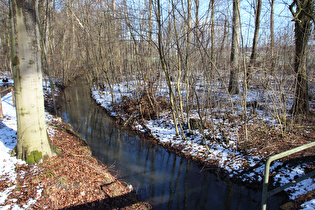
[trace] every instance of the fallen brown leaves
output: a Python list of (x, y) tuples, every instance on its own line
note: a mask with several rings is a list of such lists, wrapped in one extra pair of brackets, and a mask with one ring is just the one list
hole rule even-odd
[(54, 134), (49, 136), (60, 151), (59, 155), (47, 159), (42, 163), (36, 166), (29, 166), (25, 165), (17, 167), (18, 177), (16, 180), (16, 187), (9, 196), (8, 202), (12, 202), (12, 199), (17, 199), (15, 203), (22, 206), (39, 195), (39, 190), (42, 192), (36, 203), (31, 206), (32, 209), (125, 209), (151, 209), (151, 206), (147, 203), (140, 202), (134, 192), (118, 180), (109, 171), (107, 167), (91, 156), (91, 151), (85, 142), (74, 135), (67, 125), (56, 120), (55, 119), (48, 129)]
[[(252, 155), (259, 156), (266, 159), (271, 156), (297, 147), (315, 141), (315, 116), (313, 115), (303, 117), (303, 120), (294, 119), (290, 119), (286, 128), (286, 132), (284, 133), (279, 129), (271, 125), (267, 125), (262, 123), (252, 124), (248, 125), (248, 133), (249, 139), (238, 142), (238, 147), (246, 153), (250, 153)], [(314, 158), (315, 148), (311, 148), (295, 154), (294, 154), (281, 160), (285, 160), (296, 159), (306, 157)], [(240, 135), (240, 139), (244, 139), (244, 135)], [(245, 133), (244, 129), (239, 133), (243, 134)]]

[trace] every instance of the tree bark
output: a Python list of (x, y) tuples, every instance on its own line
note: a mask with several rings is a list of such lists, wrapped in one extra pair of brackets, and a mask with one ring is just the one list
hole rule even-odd
[(275, 66), (274, 49), (275, 44), (274, 37), (274, 8), (275, 0), (269, 0), (270, 4), (270, 44), (271, 60), (271, 72), (273, 72)]
[(219, 53), (219, 63), (220, 63), (224, 62), (222, 61), (226, 59), (223, 58), (223, 51), (225, 48), (225, 43), (228, 38), (229, 30), (229, 23), (227, 15), (223, 15), (225, 16), (223, 34), (222, 40)]
[(258, 0), (257, 3), (257, 5), (255, 17), (255, 28), (253, 42), (252, 46), (252, 50), (250, 60), (250, 66), (254, 66), (256, 61), (257, 48), (259, 32), (260, 24), (261, 9), (262, 5), (262, 0)]
[[(290, 10), (294, 18), (293, 19), (295, 22), (295, 58), (294, 67), (296, 75), (296, 79), (295, 96), (293, 105), (291, 111), (295, 116), (300, 114), (304, 115), (309, 113), (309, 106), (308, 83), (306, 69), (307, 47), (311, 32), (312, 21), (315, 21), (314, 8), (314, 0), (295, 0), (290, 6)], [(295, 12), (293, 8), (295, 6), (296, 10)]]
[(214, 58), (214, 46), (215, 31), (214, 33), (215, 25), (214, 15), (215, 11), (215, 0), (211, 0), (211, 47), (210, 52), (211, 68), (211, 74), (212, 74), (214, 66), (212, 65), (215, 63)]
[(158, 27), (158, 49), (161, 66), (165, 74), (166, 79), (169, 92), (170, 102), (173, 119), (174, 124), (176, 133), (176, 135), (179, 135), (179, 131), (177, 123), (176, 108), (175, 99), (174, 95), (175, 96), (172, 86), (171, 81), (171, 76), (167, 68), (167, 65), (165, 57), (165, 52), (163, 43), (162, 30), (162, 12), (160, 0), (157, 0), (156, 5), (157, 3), (157, 12), (156, 16)]
[(260, 22), (261, 9), (262, 5), (262, 0), (257, 0), (257, 3), (255, 15), (255, 27), (253, 40), (252, 49), (250, 60), (250, 62), (248, 70), (246, 73), (246, 84), (248, 87), (249, 80), (256, 62), (257, 52), (258, 38), (259, 34)]
[(232, 37), (231, 55), (230, 60), (231, 64), (230, 71), (230, 77), (229, 86), (228, 90), (230, 94), (238, 94), (239, 92), (239, 83), (238, 79), (239, 65), (239, 49), (240, 29), (240, 0), (233, 0), (233, 16)]
[[(45, 28), (45, 32), (41, 26), (39, 25), (40, 36), (40, 40), (41, 46), (43, 50), (42, 52), (43, 56), (43, 61), (45, 65), (44, 72), (48, 77), (51, 89), (51, 93), (53, 101), (53, 106), (54, 114), (57, 115), (57, 107), (55, 97), (54, 81), (52, 77), (52, 72), (50, 67), (50, 63), (48, 49), (49, 51), (50, 29), (50, 17), (51, 5), (51, 1), (47, 0), (46, 3), (46, 9), (45, 13), (46, 19)], [(41, 22), (40, 17), (40, 15), (38, 15), (37, 18), (38, 23), (40, 23)], [(45, 71), (46, 69), (46, 73)]]
[(12, 61), (14, 77), (16, 103), (17, 123), (17, 157), (27, 161), (27, 163), (34, 163), (46, 157), (54, 155), (47, 135), (46, 128), (43, 93), (42, 80), (42, 65), (41, 60), (40, 37), (37, 19), (37, 0), (11, 0), (11, 16), (13, 24), (12, 26)]
[[(191, 27), (192, 29), (191, 6), (192, 8), (191, 0), (187, 0), (187, 24), (185, 24), (184, 28), (186, 35), (185, 39), (186, 45), (186, 49), (185, 68), (185, 73), (186, 93), (186, 123), (188, 127), (189, 131), (191, 130), (189, 122), (190, 116), (190, 108), (189, 104), (190, 98), (189, 99), (190, 91), (190, 81), (191, 63), (190, 59), (191, 55)], [(199, 10), (199, 0), (194, 0), (196, 7), (196, 16), (198, 16)], [(196, 18), (196, 25), (200, 23), (198, 23), (198, 18)], [(198, 36), (198, 32), (196, 32), (196, 36)]]

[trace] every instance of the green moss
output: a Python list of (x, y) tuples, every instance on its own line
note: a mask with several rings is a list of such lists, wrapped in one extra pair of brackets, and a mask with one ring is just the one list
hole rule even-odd
[(42, 157), (42, 152), (40, 152), (36, 150), (34, 151), (33, 151), (29, 154), (31, 155), (28, 155), (26, 159), (26, 163), (30, 165), (36, 163), (40, 160), (41, 160), (43, 156)]
[(48, 140), (50, 146), (53, 151), (53, 153), (57, 154), (58, 155), (62, 154), (61, 153), (61, 152), (57, 147), (57, 146), (53, 144), (48, 134), (47, 130), (46, 129), (46, 133)]
[(19, 65), (20, 64), (18, 56), (14, 56), (13, 60), (12, 61), (12, 65), (15, 66)]
[(48, 178), (52, 178), (56, 176), (55, 171), (56, 170), (50, 168), (48, 169), (43, 172), (45, 177)]
[(58, 155), (62, 154), (61, 153), (61, 152), (58, 148), (58, 147), (53, 144), (52, 143), (52, 148), (54, 152)]

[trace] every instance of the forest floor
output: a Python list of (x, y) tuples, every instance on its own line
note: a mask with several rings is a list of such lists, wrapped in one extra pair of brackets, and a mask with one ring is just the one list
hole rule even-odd
[(13, 106), (11, 93), (9, 93), (2, 98), (4, 117), (0, 123), (0, 152), (0, 208), (3, 209), (152, 209), (151, 205), (139, 200), (131, 185), (118, 180), (115, 175), (117, 172), (113, 169), (104, 165), (92, 156), (91, 151), (87, 144), (71, 130), (71, 126), (67, 124), (47, 113), (46, 118), (48, 125), (47, 131), (50, 138), (56, 147), (59, 154), (47, 159), (42, 163), (34, 165), (28, 165), (24, 162), (10, 155), (10, 151), (15, 147), (17, 138), (16, 133), (16, 124), (15, 109)]
[[(203, 170), (212, 170), (220, 175), (222, 179), (239, 183), (246, 186), (260, 189), (264, 174), (264, 164), (269, 157), (299, 146), (315, 141), (315, 100), (310, 101), (311, 113), (307, 116), (294, 118), (288, 114), (285, 122), (287, 126), (283, 132), (283, 125), (277, 123), (276, 116), (270, 116), (273, 110), (269, 107), (277, 107), (281, 108), (282, 104), (277, 104), (257, 102), (257, 93), (249, 92), (247, 102), (248, 122), (246, 126), (242, 117), (241, 106), (237, 104), (238, 96), (231, 96), (235, 107), (235, 113), (230, 112), (231, 107), (207, 107), (202, 111), (203, 126), (200, 126), (200, 116), (196, 106), (191, 105), (190, 112), (191, 126), (195, 127), (189, 131), (187, 123), (183, 123), (183, 135), (177, 135), (168, 102), (167, 88), (160, 85), (148, 91), (137, 87), (149, 87), (148, 83), (139, 85), (122, 83), (112, 85), (110, 90), (106, 87), (102, 89), (96, 88), (92, 90), (92, 96), (107, 112), (111, 116), (116, 119), (116, 123), (127, 129), (134, 131), (143, 137), (166, 148), (170, 151), (203, 164)], [(270, 169), (270, 189), (287, 183), (315, 169), (315, 147), (273, 162)], [(315, 209), (315, 178), (311, 177), (285, 190), (295, 208)], [(224, 101), (224, 92), (218, 100)], [(247, 131), (248, 139), (244, 138)]]

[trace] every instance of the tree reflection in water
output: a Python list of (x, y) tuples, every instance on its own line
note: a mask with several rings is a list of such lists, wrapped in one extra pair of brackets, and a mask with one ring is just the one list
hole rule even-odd
[[(94, 156), (108, 166), (113, 166), (118, 172), (118, 178), (132, 185), (141, 199), (150, 202), (154, 209), (260, 209), (260, 204), (261, 192), (252, 190), (232, 183), (227, 183), (219, 179), (212, 170), (202, 171), (198, 164), (184, 158), (177, 156), (161, 147), (145, 141), (136, 136), (116, 127), (115, 123), (111, 118), (107, 116), (104, 110), (98, 106), (90, 96), (89, 86), (82, 81), (84, 80), (80, 80), (65, 89), (63, 104), (60, 113), (64, 121), (70, 123), (75, 131), (78, 131), (87, 142), (91, 148)], [(268, 200), (268, 207), (271, 209), (277, 209), (285, 200), (280, 197), (273, 197)]]

